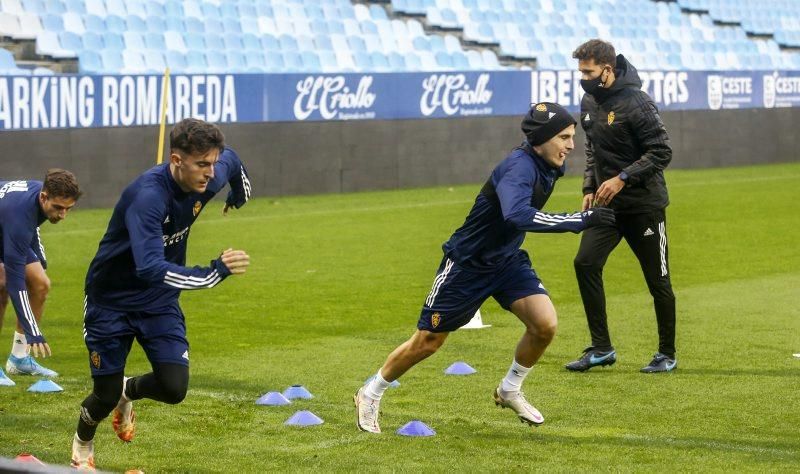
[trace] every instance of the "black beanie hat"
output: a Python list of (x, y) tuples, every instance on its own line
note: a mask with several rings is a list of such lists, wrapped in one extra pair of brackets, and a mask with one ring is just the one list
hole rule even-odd
[(533, 146), (541, 145), (549, 140), (570, 125), (576, 125), (577, 123), (565, 108), (556, 103), (544, 102), (532, 105), (522, 122), (521, 128), (526, 137), (528, 142)]

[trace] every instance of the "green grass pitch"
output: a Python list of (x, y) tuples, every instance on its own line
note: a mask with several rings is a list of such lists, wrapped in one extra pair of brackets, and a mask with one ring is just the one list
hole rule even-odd
[[(620, 358), (615, 366), (573, 375), (562, 368), (587, 345), (588, 335), (571, 264), (580, 236), (529, 234), (525, 245), (559, 312), (559, 334), (525, 384), (526, 394), (548, 419), (539, 429), (521, 424), (509, 411), (495, 408), (490, 395), (510, 364), (523, 325), (490, 300), (481, 311), (491, 329), (455, 332), (438, 353), (404, 376), (401, 387), (389, 390), (382, 405), (382, 436), (359, 433), (355, 427), (351, 395), (383, 362), (387, 353), (411, 334), (441, 256), (440, 244), (462, 223), (480, 185), (368, 193), (255, 200), (223, 219), (219, 200), (211, 203), (191, 231), (189, 263), (204, 264), (227, 246), (248, 250), (253, 262), (246, 276), (230, 278), (213, 290), (185, 292), (182, 298), (191, 345), (192, 377), (187, 400), (175, 407), (144, 400), (137, 403), (138, 433), (128, 446), (115, 439), (108, 419), (100, 426), (95, 444), (98, 468), (115, 472), (137, 467), (147, 472), (391, 471), (716, 471), (787, 472), (800, 470), (800, 360), (791, 356), (800, 350), (799, 163), (755, 167), (667, 172), (672, 201), (667, 219), (673, 280), (678, 304), (678, 371), (651, 376), (638, 373), (658, 347), (651, 300), (634, 257), (624, 242), (611, 257), (605, 271), (610, 328)], [(0, 388), (0, 457), (30, 452), (46, 462), (67, 464), (79, 406), (91, 385), (81, 329), (84, 274), (109, 218), (110, 210), (76, 210), (63, 224), (42, 226), (53, 286), (42, 327), (56, 355), (45, 364), (61, 373), (62, 394), (32, 394), (24, 391), (35, 380), (15, 375), (15, 388)], [(285, 407), (259, 407), (253, 403), (260, 394), (300, 383), (316, 396)], [(580, 203), (578, 178), (563, 178), (546, 208), (552, 212), (573, 211)], [(413, 418), (423, 420), (438, 432), (433, 438), (404, 438), (393, 431)], [(293, 412), (310, 409), (326, 421), (321, 427), (297, 428), (282, 425)], [(456, 360), (466, 361), (479, 371), (468, 377), (445, 377), (442, 370)], [(143, 373), (149, 367), (138, 344), (133, 346), (127, 374)], [(0, 345), (3, 358), (10, 344), (13, 315), (8, 311)]]

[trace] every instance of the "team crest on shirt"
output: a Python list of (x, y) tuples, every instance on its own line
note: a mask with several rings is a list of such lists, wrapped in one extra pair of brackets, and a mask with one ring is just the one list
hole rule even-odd
[(440, 313), (436, 312), (431, 317), (431, 324), (433, 328), (435, 328), (439, 325), (441, 320), (441, 316)]
[(96, 351), (92, 351), (90, 355), (90, 359), (92, 364), (96, 369), (100, 369), (101, 361), (100, 355)]
[(198, 215), (202, 208), (202, 205), (200, 201), (196, 201), (193, 207), (193, 215), (196, 217)]
[(541, 103), (537, 105), (535, 109), (540, 112), (546, 112), (547, 110), (547, 106), (543, 103)]
[(608, 125), (612, 125), (615, 119), (615, 112), (613, 111), (611, 111), (608, 113), (607, 120)]

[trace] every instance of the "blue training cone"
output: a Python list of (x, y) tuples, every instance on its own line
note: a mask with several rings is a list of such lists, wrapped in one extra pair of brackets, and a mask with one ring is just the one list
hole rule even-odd
[(467, 363), (459, 361), (452, 364), (445, 370), (445, 374), (450, 375), (468, 375), (476, 373), (477, 371), (469, 365)]
[(61, 386), (50, 380), (46, 379), (43, 379), (36, 382), (27, 389), (27, 391), (32, 392), (60, 392), (64, 390)]
[(314, 398), (312, 394), (304, 387), (301, 385), (293, 385), (284, 390), (283, 395), (288, 399), (310, 399)]
[(418, 420), (413, 420), (408, 423), (397, 430), (397, 434), (405, 436), (433, 436), (437, 433), (435, 431), (424, 423)]
[[(389, 387), (394, 388), (398, 387), (401, 385), (399, 381), (397, 380), (390, 382)], [(371, 375), (368, 379), (365, 380), (365, 384), (366, 384), (372, 381), (375, 377), (375, 375)]]
[(318, 425), (324, 423), (324, 420), (323, 420), (310, 411), (304, 410), (297, 412), (293, 415), (284, 423), (285, 425), (302, 426), (309, 426)]
[(278, 406), (287, 405), (293, 403), (279, 392), (269, 392), (257, 399), (256, 403), (257, 405)]

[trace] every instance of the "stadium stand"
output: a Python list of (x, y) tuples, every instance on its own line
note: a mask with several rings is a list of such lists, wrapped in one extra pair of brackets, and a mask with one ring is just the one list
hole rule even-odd
[[(76, 61), (81, 73), (138, 73), (161, 72), (168, 66), (175, 72), (244, 72), (267, 73), (318, 72), (491, 70), (512, 67), (548, 69), (573, 69), (572, 51), (577, 44), (591, 37), (608, 38), (641, 69), (735, 70), (740, 69), (800, 69), (800, 2), (793, 0), (625, 0), (624, 9), (619, 0), (389, 0), (371, 2), (335, 0), (0, 0), (0, 36), (19, 42), (35, 41), (33, 60)], [(42, 64), (9, 62), (5, 59), (3, 73), (25, 74)]]

